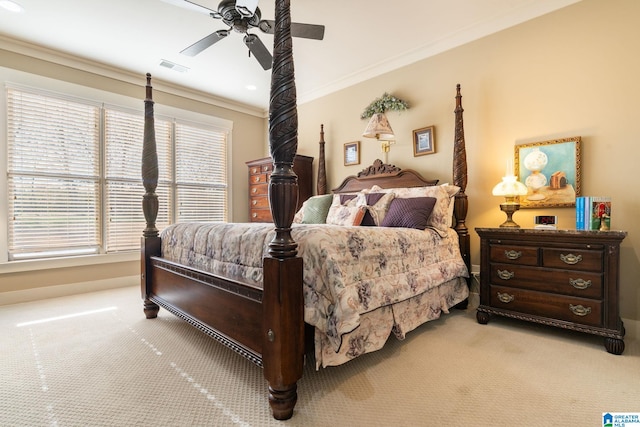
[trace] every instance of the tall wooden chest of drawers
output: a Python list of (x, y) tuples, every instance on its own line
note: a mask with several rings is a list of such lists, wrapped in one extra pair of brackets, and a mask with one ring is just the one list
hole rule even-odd
[(627, 233), (622, 231), (593, 231), (481, 228), (475, 228), (481, 239), (480, 304), (477, 311), (477, 321), (482, 324), (488, 323), (491, 315), (499, 315), (597, 335), (605, 337), (604, 344), (607, 352), (620, 355), (624, 350), (624, 327), (619, 314), (619, 259), (620, 245)]
[[(268, 196), (268, 188), (269, 178), (273, 168), (272, 158), (268, 157), (247, 162), (246, 163), (249, 169), (249, 216), (251, 222), (271, 222), (273, 221), (269, 205)], [(304, 201), (312, 196), (312, 169), (313, 157), (299, 155), (295, 155), (293, 169), (298, 178), (298, 187), (299, 195), (297, 209), (299, 209)]]

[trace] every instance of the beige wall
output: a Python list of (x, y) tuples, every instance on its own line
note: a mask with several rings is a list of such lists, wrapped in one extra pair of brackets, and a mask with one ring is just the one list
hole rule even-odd
[[(629, 232), (621, 248), (621, 311), (624, 318), (640, 320), (640, 224), (636, 220), (640, 207), (640, 193), (633, 183), (640, 152), (640, 131), (637, 101), (640, 97), (640, 57), (637, 53), (640, 35), (637, 19), (640, 15), (640, 2), (633, 0), (583, 0), (577, 4), (303, 105), (299, 109), (299, 153), (317, 156), (320, 123), (324, 123), (329, 187), (334, 188), (345, 176), (354, 174), (382, 155), (376, 141), (360, 137), (367, 121), (360, 120), (359, 115), (372, 100), (387, 91), (411, 103), (411, 109), (401, 113), (391, 112), (388, 117), (397, 137), (397, 144), (391, 147), (389, 162), (403, 168), (414, 168), (426, 176), (450, 183), (454, 124), (455, 86), (459, 82), (462, 88), (469, 177), (467, 192), (470, 205), (467, 224), (469, 228), (498, 226), (505, 218), (499, 207), (500, 199), (491, 195), (491, 190), (505, 172), (506, 161), (514, 157), (514, 145), (573, 136), (582, 136), (582, 189), (584, 195), (608, 195), (613, 198), (612, 227)], [(573, 207), (540, 210), (521, 210), (513, 216), (517, 223), (527, 227), (532, 225), (534, 215), (545, 214), (558, 215), (560, 228), (575, 228)], [(413, 158), (412, 129), (435, 125), (436, 154)], [(343, 167), (343, 143), (361, 140), (361, 165)], [(472, 230), (472, 264), (479, 264), (479, 239)]]

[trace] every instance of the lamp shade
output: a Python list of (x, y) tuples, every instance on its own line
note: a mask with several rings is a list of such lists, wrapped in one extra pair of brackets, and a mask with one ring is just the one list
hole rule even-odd
[(501, 182), (499, 183), (493, 188), (492, 193), (495, 196), (499, 196), (510, 197), (526, 195), (529, 192), (526, 186), (517, 180), (516, 176), (512, 175), (508, 175), (503, 177)]
[(371, 118), (363, 134), (364, 137), (380, 139), (385, 140), (394, 140), (395, 136), (393, 131), (384, 113), (375, 113)]

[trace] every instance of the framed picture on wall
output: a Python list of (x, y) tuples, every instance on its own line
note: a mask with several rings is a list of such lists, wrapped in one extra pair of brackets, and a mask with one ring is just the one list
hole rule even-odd
[(527, 187), (528, 192), (527, 196), (520, 196), (520, 208), (575, 207), (576, 197), (581, 195), (581, 136), (568, 138), (523, 144), (515, 146), (514, 172), (519, 181)]
[(352, 165), (356, 165), (360, 164), (360, 144), (359, 140), (354, 142), (346, 143), (344, 145), (344, 166)]
[(434, 126), (430, 126), (419, 129), (413, 131), (413, 147), (414, 157), (429, 154), (435, 153)]

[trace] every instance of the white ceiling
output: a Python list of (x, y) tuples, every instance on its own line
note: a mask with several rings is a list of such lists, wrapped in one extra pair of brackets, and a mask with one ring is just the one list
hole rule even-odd
[[(180, 51), (214, 31), (228, 28), (223, 22), (212, 18), (202, 9), (180, 0), (14, 0), (25, 9), (22, 13), (12, 13), (0, 8), (0, 48), (8, 45), (35, 46), (60, 52), (141, 75), (148, 72), (156, 79), (259, 109), (268, 109), (270, 71), (264, 71), (253, 57), (249, 57), (241, 35), (233, 32), (226, 38), (194, 57), (183, 56)], [(325, 36), (323, 41), (294, 38), (293, 43), (298, 102), (302, 103), (457, 46), (566, 6), (580, 0), (393, 0), (291, 0), (291, 13), (293, 22), (325, 25)], [(263, 19), (274, 19), (274, 0), (259, 0)], [(190, 68), (187, 73), (181, 73), (159, 66), (162, 59)], [(193, 0), (205, 7), (216, 10), (219, 0)], [(273, 36), (254, 30), (271, 51)], [(246, 89), (246, 85), (255, 85), (257, 89), (252, 91)]]

